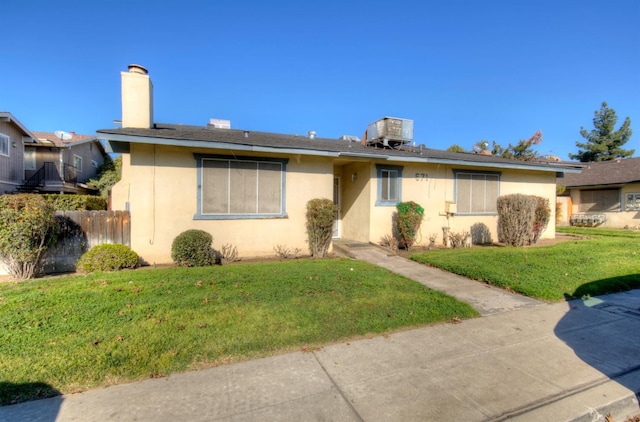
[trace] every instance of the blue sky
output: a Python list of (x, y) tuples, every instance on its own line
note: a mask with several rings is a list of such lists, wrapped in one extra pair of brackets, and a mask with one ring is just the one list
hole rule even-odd
[(302, 134), (314, 129), (319, 137), (361, 136), (369, 123), (386, 116), (414, 119), (415, 142), (443, 150), (455, 143), (467, 149), (480, 140), (494, 140), (504, 146), (530, 137), (536, 130), (543, 130), (544, 138), (537, 151), (567, 159), (570, 152), (575, 153), (581, 125), (592, 130), (593, 114), (604, 100), (618, 112), (618, 125), (628, 116), (636, 133), (624, 147), (635, 148), (640, 157), (640, 0), (587, 0), (521, 1), (517, 0), (383, 1), (326, 0), (321, 2), (279, 1), (118, 1), (9, 1), (2, 6), (3, 27), (1, 111), (8, 111), (33, 131), (65, 130), (89, 135), (121, 118), (120, 75), (131, 62), (146, 66), (154, 84), (154, 117), (156, 122), (205, 125), (210, 118), (229, 119), (236, 129)]

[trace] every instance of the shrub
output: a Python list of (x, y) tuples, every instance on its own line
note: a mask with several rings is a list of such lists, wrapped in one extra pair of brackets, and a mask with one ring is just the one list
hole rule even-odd
[(299, 248), (294, 248), (292, 249), (286, 246), (280, 245), (276, 245), (273, 249), (277, 256), (281, 259), (285, 259), (298, 258), (299, 255), (301, 251)]
[(551, 211), (548, 198), (546, 198), (535, 196), (536, 203), (534, 222), (533, 221), (532, 235), (530, 239), (530, 244), (536, 244), (544, 231), (547, 227), (550, 220), (551, 215)]
[(0, 260), (5, 264), (10, 275), (16, 279), (27, 279), (32, 278), (43, 271), (43, 256), (49, 245), (55, 240), (57, 232), (57, 222), (53, 206), (38, 195), (18, 194), (0, 196)]
[(398, 248), (398, 240), (393, 236), (388, 234), (383, 236), (380, 239), (379, 245), (392, 250), (397, 250)]
[(522, 246), (530, 243), (532, 237), (536, 208), (538, 203), (536, 197), (528, 195), (518, 194), (512, 194), (499, 197), (497, 201), (498, 223), (498, 240), (509, 246)]
[(98, 271), (116, 271), (124, 269), (132, 269), (137, 267), (139, 262), (139, 258), (137, 254), (126, 245), (118, 244), (101, 244), (93, 247), (81, 256), (76, 266), (78, 272), (87, 273)]
[(240, 260), (238, 251), (236, 246), (229, 244), (224, 244), (221, 249), (221, 251), (217, 254), (221, 264), (227, 264), (238, 261)]
[(193, 267), (202, 266), (208, 266), (216, 264), (217, 260), (217, 255), (211, 246), (213, 239), (211, 235), (203, 230), (192, 229), (183, 232), (174, 239), (171, 250), (174, 263), (179, 266)]
[(312, 199), (307, 203), (306, 222), (306, 226), (308, 238), (309, 249), (312, 257), (325, 257), (331, 241), (333, 230), (333, 226), (337, 211), (337, 207), (332, 200), (325, 199)]
[(88, 195), (75, 195), (53, 194), (44, 194), (46, 195), (41, 195), (46, 201), (51, 203), (55, 210), (65, 211), (88, 210), (107, 210), (107, 201), (104, 197)]
[(412, 201), (407, 202), (402, 202), (397, 204), (396, 207), (398, 211), (397, 222), (398, 233), (401, 241), (406, 249), (409, 250), (414, 243), (424, 215), (424, 209), (418, 204)]

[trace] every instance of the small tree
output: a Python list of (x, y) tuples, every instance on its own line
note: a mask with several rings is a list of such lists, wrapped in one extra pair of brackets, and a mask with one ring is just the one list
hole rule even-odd
[(505, 158), (526, 161), (531, 161), (538, 158), (538, 153), (533, 149), (533, 145), (537, 145), (542, 142), (542, 131), (536, 131), (528, 140), (521, 140), (515, 145), (509, 144), (507, 148), (503, 148), (494, 141), (492, 153), (495, 155)]
[(412, 201), (408, 202), (402, 202), (397, 204), (396, 207), (398, 212), (397, 223), (398, 233), (402, 242), (408, 251), (414, 243), (424, 215), (424, 209), (418, 204)]
[(6, 266), (9, 273), (13, 278), (22, 280), (32, 278), (41, 273), (43, 269), (43, 256), (48, 247), (55, 239), (57, 231), (57, 223), (54, 207), (39, 195), (21, 194), (17, 195), (0, 195), (0, 259)]
[(632, 132), (630, 125), (630, 118), (626, 117), (622, 125), (618, 130), (614, 130), (618, 117), (614, 109), (609, 108), (606, 102), (603, 102), (600, 109), (594, 113), (593, 124), (595, 129), (588, 131), (582, 126), (579, 134), (588, 142), (576, 142), (576, 146), (580, 149), (577, 154), (569, 154), (570, 158), (585, 162), (613, 160), (619, 157), (629, 157), (633, 155), (635, 150), (626, 150), (621, 147), (631, 138)]
[(312, 257), (325, 257), (331, 241), (333, 230), (333, 226), (336, 216), (338, 210), (336, 205), (329, 199), (324, 198), (322, 199), (312, 199), (307, 203), (306, 222), (306, 226), (308, 238), (309, 249)]
[(464, 148), (457, 144), (454, 144), (447, 148), (446, 151), (451, 152), (461, 153), (466, 151)]
[(121, 179), (122, 165), (122, 156), (119, 156), (112, 160), (108, 155), (98, 170), (97, 176), (86, 183), (90, 186), (100, 190), (101, 196), (107, 197), (109, 190)]

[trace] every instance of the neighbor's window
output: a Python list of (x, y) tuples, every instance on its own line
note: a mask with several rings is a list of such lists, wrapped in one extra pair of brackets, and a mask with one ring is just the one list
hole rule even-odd
[(455, 179), (455, 189), (456, 195), (457, 213), (462, 214), (493, 214), (497, 212), (497, 199), (499, 195), (499, 185), (500, 173), (489, 173), (454, 171)]
[(402, 183), (402, 173), (403, 167), (399, 166), (376, 165), (377, 171), (378, 186), (377, 201), (376, 205), (391, 205), (395, 206), (398, 202), (401, 202)]
[(0, 155), (9, 156), (9, 142), (10, 138), (6, 135), (2, 134), (0, 134)]
[(95, 168), (99, 168), (99, 165), (97, 161), (93, 160), (91, 160), (91, 167)]
[(619, 189), (603, 189), (599, 190), (580, 190), (580, 197), (579, 212), (595, 212), (620, 211), (620, 194)]
[(195, 218), (211, 219), (226, 218), (285, 217), (285, 210), (284, 202), (286, 160), (276, 159), (268, 159), (213, 157), (196, 154), (198, 165), (198, 211)]
[(82, 157), (77, 155), (74, 155), (74, 166), (76, 170), (81, 171), (82, 171)]
[(625, 210), (630, 211), (640, 211), (640, 193), (627, 193), (626, 195)]
[(24, 166), (25, 170), (36, 170), (36, 152), (34, 147), (26, 147), (25, 145), (24, 152)]

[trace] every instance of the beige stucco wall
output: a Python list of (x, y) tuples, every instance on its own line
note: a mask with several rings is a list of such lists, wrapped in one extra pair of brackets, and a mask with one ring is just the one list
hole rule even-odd
[[(402, 193), (402, 201), (415, 201), (425, 209), (425, 216), (417, 240), (418, 245), (428, 245), (430, 235), (436, 235), (438, 244), (443, 244), (443, 227), (448, 227), (451, 232), (458, 233), (464, 231), (471, 232), (474, 225), (483, 224), (489, 229), (492, 241), (497, 242), (497, 215), (472, 215), (454, 214), (447, 217), (446, 202), (455, 202), (455, 183), (453, 171), (462, 167), (440, 164), (402, 164), (403, 168)], [(541, 238), (553, 238), (555, 234), (555, 172), (544, 172), (500, 170), (500, 195), (519, 193), (545, 197), (549, 199), (552, 214), (550, 223)], [(376, 183), (370, 183), (369, 187), (371, 214), (369, 223), (370, 241), (377, 244), (383, 235), (391, 235), (393, 213), (397, 210), (392, 206), (376, 206), (377, 188)], [(468, 167), (464, 170), (491, 171), (496, 170), (478, 167)], [(375, 177), (375, 165), (372, 165), (371, 177)], [(428, 174), (426, 179), (419, 176), (424, 173)]]
[[(333, 198), (333, 165), (330, 160), (306, 156), (291, 156), (287, 165), (286, 178), (286, 218), (272, 218), (225, 220), (194, 220), (197, 208), (197, 169), (193, 153), (211, 154), (208, 150), (196, 151), (174, 147), (131, 144), (131, 155), (123, 154), (123, 178), (112, 190), (112, 209), (126, 209), (128, 201), (131, 213), (132, 247), (148, 264), (171, 262), (171, 244), (177, 235), (188, 229), (200, 229), (209, 232), (214, 238), (213, 248), (220, 249), (224, 243), (237, 246), (240, 258), (275, 255), (273, 248), (278, 245), (292, 249), (297, 248), (304, 254), (308, 253), (305, 224), (306, 203), (313, 198)], [(235, 155), (251, 156), (243, 152)], [(229, 150), (219, 154), (232, 154)], [(260, 157), (269, 156), (261, 153)]]
[[(640, 184), (629, 184), (620, 188), (620, 211), (601, 213), (592, 213), (595, 214), (604, 214), (606, 217), (606, 222), (601, 226), (604, 227), (620, 228), (629, 227), (636, 227), (640, 225), (640, 211), (626, 211), (625, 209), (626, 193), (640, 193)], [(574, 214), (590, 214), (579, 211), (580, 201), (580, 191), (574, 188), (570, 193), (573, 204), (571, 212)]]

